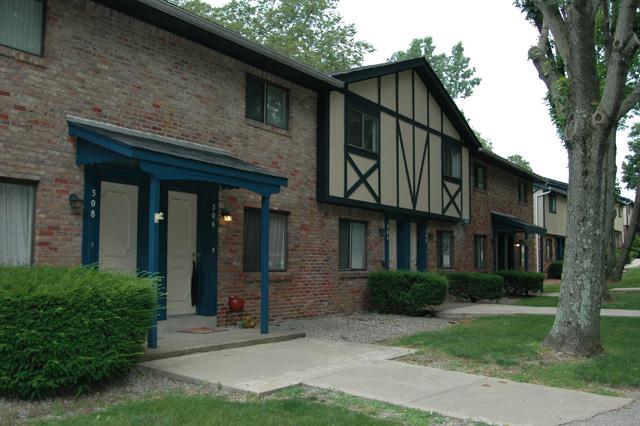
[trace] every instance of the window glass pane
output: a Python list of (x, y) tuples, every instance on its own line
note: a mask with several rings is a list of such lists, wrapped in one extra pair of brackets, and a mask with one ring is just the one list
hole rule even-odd
[(0, 44), (39, 55), (42, 49), (43, 5), (43, 0), (2, 0), (0, 3)]
[(452, 252), (452, 247), (451, 234), (447, 232), (440, 233), (440, 266), (444, 268), (451, 268)]
[(368, 115), (363, 114), (363, 148), (376, 152), (377, 152), (378, 148), (378, 144), (377, 140), (378, 136), (378, 121), (374, 118)]
[(350, 222), (341, 220), (339, 223), (339, 269), (350, 269)]
[(476, 262), (476, 267), (480, 268), (485, 266), (485, 236), (475, 236), (475, 248), (476, 258), (475, 256)]
[(451, 151), (451, 176), (457, 178), (461, 178), (461, 152), (458, 150), (454, 149), (452, 150)]
[(353, 110), (349, 110), (348, 117), (348, 144), (359, 147), (363, 147), (363, 134), (362, 136), (363, 127), (362, 120), (363, 118), (361, 113), (357, 111)]
[(366, 230), (366, 226), (364, 223), (352, 222), (351, 225), (351, 269), (365, 269), (365, 248)]
[(267, 104), (266, 123), (282, 128), (287, 128), (287, 94), (285, 90), (271, 85), (267, 85)]
[(445, 145), (443, 147), (443, 174), (446, 176), (451, 176), (452, 170), (452, 162), (451, 151), (450, 147), (449, 147)]
[(247, 117), (255, 120), (264, 122), (264, 82), (260, 80), (251, 77), (247, 77), (246, 86), (246, 115)]
[(28, 185), (0, 183), (0, 265), (26, 265), (31, 263), (32, 244), (34, 188)]
[(271, 214), (270, 219), (269, 252), (269, 270), (283, 271), (286, 270), (287, 231), (287, 216), (282, 214)]

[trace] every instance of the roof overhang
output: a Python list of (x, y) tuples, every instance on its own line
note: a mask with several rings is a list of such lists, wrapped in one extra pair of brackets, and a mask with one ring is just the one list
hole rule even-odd
[(530, 234), (546, 235), (546, 229), (526, 222), (519, 219), (514, 216), (496, 212), (491, 212), (492, 224), (493, 232), (499, 233), (502, 232), (522, 232)]
[(344, 87), (342, 82), (307, 65), (287, 57), (261, 45), (250, 41), (238, 34), (199, 16), (187, 11), (164, 0), (93, 0), (102, 5), (149, 24), (202, 45), (306, 87), (314, 90)]
[(78, 165), (96, 164), (111, 164), (132, 167), (137, 167), (161, 180), (207, 182), (221, 185), (226, 188), (242, 188), (264, 195), (278, 193), (288, 182), (286, 178), (273, 174), (262, 168), (234, 157), (225, 151), (186, 141), (173, 139), (95, 121), (74, 117), (68, 117), (69, 134), (78, 138), (77, 144), (76, 161)]
[(523, 168), (500, 156), (490, 151), (483, 148), (473, 153), (473, 156), (477, 157), (492, 164), (504, 169), (508, 169), (512, 173), (531, 181), (535, 184), (541, 184), (547, 181), (545, 178), (533, 172)]

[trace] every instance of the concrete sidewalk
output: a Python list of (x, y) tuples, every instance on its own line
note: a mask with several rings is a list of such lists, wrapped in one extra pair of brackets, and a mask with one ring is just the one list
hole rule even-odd
[(313, 339), (299, 339), (286, 342), (226, 350), (147, 362), (141, 365), (166, 375), (220, 384), (230, 388), (262, 394), (293, 385), (301, 384), (340, 391), (358, 396), (455, 417), (498, 424), (521, 425), (555, 425), (589, 418), (598, 414), (620, 408), (632, 401), (625, 398), (617, 398), (523, 383), (408, 364), (392, 359), (411, 353), (411, 349)]
[[(452, 319), (461, 319), (486, 316), (511, 315), (556, 315), (556, 307), (535, 307), (499, 304), (495, 304), (479, 303), (475, 304), (455, 303), (447, 303), (438, 309), (436, 315), (439, 318)], [(640, 318), (640, 310), (608, 309), (601, 309), (601, 316), (608, 317), (625, 317)]]

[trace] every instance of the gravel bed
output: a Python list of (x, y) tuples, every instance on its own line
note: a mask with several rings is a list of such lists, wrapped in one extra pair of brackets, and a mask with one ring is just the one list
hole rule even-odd
[(578, 426), (637, 426), (640, 422), (640, 400), (636, 400), (625, 407), (598, 415), (587, 420), (568, 423), (565, 425)]
[(334, 315), (308, 319), (286, 320), (276, 324), (276, 329), (306, 332), (308, 338), (324, 338), (363, 343), (378, 343), (422, 332), (440, 330), (455, 324), (455, 321), (430, 317), (410, 317), (398, 315), (385, 315), (373, 313), (355, 313), (344, 315)]
[(186, 395), (205, 394), (222, 396), (234, 400), (241, 400), (247, 395), (217, 388), (218, 386), (181, 381), (159, 376), (142, 368), (134, 368), (126, 378), (83, 396), (70, 395), (31, 401), (0, 398), (0, 425), (5, 426), (21, 423), (33, 418), (46, 419), (53, 419), (67, 417), (74, 415), (99, 411), (104, 408), (118, 402), (152, 398), (168, 394), (179, 394)]

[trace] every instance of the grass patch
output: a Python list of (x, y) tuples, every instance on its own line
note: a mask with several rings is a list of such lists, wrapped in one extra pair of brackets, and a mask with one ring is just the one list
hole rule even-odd
[(628, 270), (624, 272), (622, 278), (620, 282), (612, 284), (610, 287), (613, 288), (623, 288), (636, 287), (640, 287), (640, 268), (634, 268)]
[(440, 367), (505, 378), (520, 381), (573, 389), (579, 389), (608, 394), (619, 392), (631, 388), (640, 388), (640, 352), (636, 349), (640, 343), (640, 318), (602, 318), (602, 336), (605, 354), (589, 359), (568, 359), (543, 349), (540, 344), (552, 326), (553, 316), (517, 316), (482, 318), (443, 330), (418, 334), (398, 340), (397, 345), (416, 348), (421, 351), (406, 358), (411, 362), (433, 365)]
[[(110, 406), (101, 411), (62, 419), (36, 421), (37, 425), (63, 425), (67, 426), (94, 424), (107, 425), (194, 425), (209, 424), (242, 425), (252, 424), (269, 425), (404, 425), (410, 426), (448, 424), (452, 419), (440, 415), (364, 399), (333, 391), (298, 386), (286, 389), (265, 397), (260, 397), (249, 395), (242, 401), (232, 401), (219, 396), (175, 394), (135, 401), (129, 401)], [(484, 425), (482, 423), (460, 421), (461, 425)]]
[(550, 293), (559, 292), (560, 290), (560, 284), (544, 284), (544, 293)]
[[(619, 309), (640, 310), (640, 293), (631, 293), (611, 292), (612, 300), (603, 304), (602, 308), (611, 309)], [(537, 296), (539, 297), (522, 298), (515, 304), (521, 306), (546, 307), (557, 307), (559, 299), (558, 297)]]

